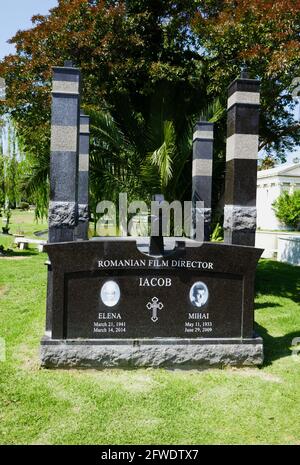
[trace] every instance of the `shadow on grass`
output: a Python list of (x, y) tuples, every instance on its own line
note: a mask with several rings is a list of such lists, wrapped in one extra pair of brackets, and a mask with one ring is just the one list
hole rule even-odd
[(37, 251), (33, 250), (27, 250), (25, 251), (11, 251), (4, 254), (6, 255), (1, 256), (0, 254), (0, 258), (9, 258), (24, 257), (35, 256), (41, 254)]
[(276, 308), (281, 307), (283, 306), (279, 303), (270, 302), (266, 302), (258, 303), (260, 302), (255, 302), (255, 310), (259, 310), (265, 308)]
[[(298, 267), (282, 263), (268, 260), (261, 260), (258, 266), (256, 278), (256, 295), (260, 295), (273, 296), (278, 298), (277, 302), (259, 302), (255, 303), (255, 310), (267, 308), (274, 308), (274, 312), (278, 308), (282, 308), (283, 304), (280, 302), (280, 298), (288, 298), (292, 300), (296, 303), (300, 303), (300, 271)], [(276, 337), (272, 337), (264, 327), (256, 323), (256, 332), (264, 339), (264, 349), (265, 359), (264, 366), (270, 365), (274, 361), (286, 357), (291, 356), (292, 352), (291, 348), (293, 339), (300, 336), (300, 330), (289, 333), (283, 336)]]
[[(300, 300), (300, 285), (299, 268), (295, 266), (269, 260), (261, 260), (258, 265), (256, 277), (256, 295), (272, 295), (279, 298), (277, 302), (257, 302), (255, 305), (255, 310), (259, 310), (265, 308), (275, 308), (283, 308), (280, 298), (288, 298), (299, 304)], [(265, 359), (264, 366), (270, 365), (274, 361), (284, 357), (289, 357), (292, 353), (291, 347), (293, 341), (296, 337), (300, 337), (300, 330), (292, 332), (283, 336), (272, 337), (264, 327), (256, 323), (256, 331), (264, 339), (264, 347)]]
[(33, 235), (37, 237), (41, 237), (49, 234), (47, 233), (49, 232), (48, 229), (45, 230), (40, 231), (36, 231), (32, 234), (35, 234)]
[[(278, 262), (267, 260), (261, 260), (259, 263), (256, 276), (256, 295), (264, 295), (262, 294), (273, 295), (279, 297), (285, 297), (290, 299), (297, 303), (300, 303), (300, 272), (299, 267), (294, 266)], [(271, 307), (281, 306), (279, 304), (269, 303), (261, 304), (256, 304), (256, 308)]]
[(264, 327), (256, 323), (255, 326), (255, 331), (263, 338), (264, 344), (264, 354), (265, 358), (264, 362), (264, 366), (270, 365), (275, 361), (282, 358), (292, 356), (292, 351), (291, 347), (292, 345), (293, 339), (300, 337), (300, 330), (298, 331), (292, 332), (283, 336), (275, 337), (271, 336)]

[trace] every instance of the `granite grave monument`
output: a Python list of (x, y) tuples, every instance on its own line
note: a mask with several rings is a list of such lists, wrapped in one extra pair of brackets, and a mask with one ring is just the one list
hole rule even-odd
[[(53, 85), (51, 150), (51, 195), (49, 209), (49, 243), (44, 247), (49, 256), (46, 331), (41, 343), (41, 364), (46, 368), (80, 367), (190, 367), (236, 365), (260, 365), (263, 361), (263, 341), (254, 331), (254, 285), (256, 266), (263, 250), (254, 248), (254, 236), (256, 224), (256, 172), (258, 145), (259, 82), (243, 75), (230, 85), (228, 103), (228, 127), (225, 205), (225, 243), (210, 243), (211, 201), (213, 157), (213, 125), (202, 121), (196, 125), (193, 140), (192, 201), (194, 207), (193, 222), (201, 215), (204, 219), (204, 244), (193, 244), (193, 239), (157, 237), (153, 238), (115, 237), (101, 237), (88, 240), (89, 118), (80, 112), (80, 71), (67, 62), (64, 67), (54, 68)], [(195, 208), (198, 199), (205, 203), (202, 209)]]

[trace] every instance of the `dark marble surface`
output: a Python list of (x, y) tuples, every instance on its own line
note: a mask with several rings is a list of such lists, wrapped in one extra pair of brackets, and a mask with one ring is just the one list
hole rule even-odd
[(254, 135), (258, 134), (259, 128), (259, 110), (260, 106), (251, 104), (241, 104), (237, 103), (230, 108), (228, 112), (227, 135), (228, 138), (235, 134), (247, 134)]
[[(245, 247), (206, 243), (199, 247), (184, 247), (183, 242), (177, 250), (165, 257), (153, 258), (142, 253), (137, 249), (134, 241), (106, 240), (53, 244), (48, 244), (45, 248), (50, 258), (53, 272), (48, 294), (48, 321), (52, 322), (52, 339), (128, 339), (172, 337), (193, 338), (253, 338), (253, 328), (254, 280), (256, 265), (262, 251), (251, 247)], [(102, 302), (101, 289), (109, 281), (116, 283), (120, 291), (120, 300), (115, 292), (115, 305), (109, 308)], [(203, 291), (202, 302), (204, 306), (196, 307), (190, 300), (191, 287), (198, 282), (204, 283), (200, 286), (199, 295)], [(206, 287), (209, 295), (205, 303)]]
[(226, 163), (225, 197), (225, 205), (252, 206), (256, 206), (257, 184), (257, 160), (241, 159), (232, 159)]
[(210, 176), (194, 175), (192, 179), (192, 201), (194, 206), (197, 200), (198, 201), (203, 201), (204, 203), (204, 208), (211, 208), (212, 188), (212, 177)]
[(251, 92), (258, 93), (260, 90), (260, 81), (252, 79), (249, 79), (240, 78), (236, 79), (229, 85), (228, 90), (228, 95), (229, 97), (235, 93), (236, 92)]
[[(80, 81), (81, 79), (80, 70), (70, 67), (54, 67), (53, 72), (52, 112), (51, 121), (51, 148), (50, 171), (50, 194), (49, 223), (49, 242), (58, 242), (74, 240), (74, 231), (78, 218), (77, 210), (78, 196), (78, 161), (79, 139), (80, 105)], [(68, 92), (59, 92), (55, 91), (55, 85), (58, 81), (68, 83)]]
[(213, 139), (205, 139), (200, 137), (196, 138), (194, 136), (193, 145), (193, 158), (196, 159), (200, 159), (211, 160), (212, 158), (213, 143)]

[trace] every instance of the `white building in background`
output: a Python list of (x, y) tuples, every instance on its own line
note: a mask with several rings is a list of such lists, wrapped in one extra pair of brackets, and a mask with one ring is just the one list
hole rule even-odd
[(286, 225), (281, 224), (275, 215), (272, 205), (283, 192), (293, 193), (295, 191), (300, 189), (300, 162), (295, 163), (289, 163), (283, 164), (271, 169), (258, 172), (257, 191), (257, 220), (256, 247), (264, 249), (263, 258), (270, 258), (291, 264), (300, 266), (300, 234), (296, 232), (281, 232), (279, 231), (288, 229)]
[(284, 192), (292, 193), (296, 190), (300, 190), (300, 162), (296, 163), (283, 164), (271, 169), (259, 171), (258, 173), (257, 188), (257, 228), (263, 230), (285, 230), (288, 228), (280, 223), (276, 217), (272, 205), (280, 195)]

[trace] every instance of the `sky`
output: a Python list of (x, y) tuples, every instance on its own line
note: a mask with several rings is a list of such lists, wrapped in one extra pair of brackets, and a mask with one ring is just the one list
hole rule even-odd
[(7, 40), (14, 36), (18, 30), (27, 29), (31, 27), (31, 16), (38, 14), (48, 14), (49, 9), (57, 5), (57, 0), (0, 0), (0, 60), (6, 55), (10, 53), (14, 53), (14, 46), (7, 44)]
[[(14, 36), (18, 30), (27, 29), (32, 26), (31, 19), (32, 16), (38, 14), (48, 14), (49, 9), (57, 5), (57, 0), (0, 0), (0, 60), (6, 55), (14, 52), (14, 45), (7, 44), (7, 40)], [(292, 161), (293, 158), (297, 156), (300, 157), (300, 147), (293, 153), (288, 155), (288, 161)], [(295, 119), (300, 120), (299, 106), (295, 112)]]

